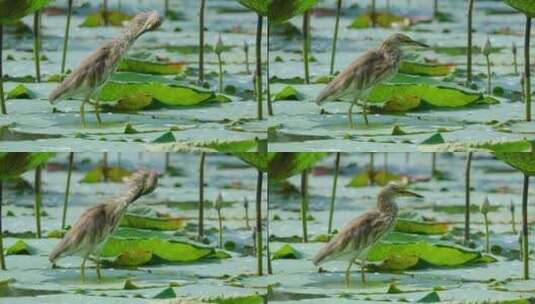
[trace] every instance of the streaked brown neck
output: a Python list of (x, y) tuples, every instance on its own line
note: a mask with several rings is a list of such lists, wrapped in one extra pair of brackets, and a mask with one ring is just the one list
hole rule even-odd
[(397, 215), (398, 210), (398, 206), (395, 202), (395, 194), (394, 194), (390, 191), (383, 190), (378, 194), (377, 203), (377, 207), (380, 212), (395, 215), (393, 216)]
[(399, 63), (401, 59), (403, 53), (401, 47), (398, 43), (389, 40), (385, 40), (381, 45), (379, 48), (386, 56), (394, 60), (394, 62), (395, 62)]

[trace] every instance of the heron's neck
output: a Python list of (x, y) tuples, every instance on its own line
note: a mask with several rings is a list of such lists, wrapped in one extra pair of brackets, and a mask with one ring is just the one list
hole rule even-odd
[(398, 207), (395, 201), (395, 196), (391, 194), (380, 192), (378, 196), (377, 203), (377, 207), (380, 212), (395, 215), (393, 216), (397, 215), (398, 209)]

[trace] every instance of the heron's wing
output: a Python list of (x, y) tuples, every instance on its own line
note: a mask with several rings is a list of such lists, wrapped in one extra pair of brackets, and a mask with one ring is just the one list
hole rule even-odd
[(369, 50), (359, 57), (337, 75), (317, 97), (316, 102), (320, 104), (326, 101), (339, 99), (347, 95), (354, 94), (359, 91), (363, 91), (369, 88), (381, 80), (381, 76), (389, 69), (392, 67), (387, 63), (383, 54), (377, 50)]
[(97, 244), (105, 237), (106, 221), (107, 216), (106, 215), (105, 204), (101, 204), (89, 209), (84, 212), (55, 248), (49, 255), (49, 259), (52, 263), (62, 256), (72, 254), (77, 252), (90, 251), (93, 245)]
[(371, 210), (354, 219), (344, 226), (337, 235), (334, 236), (316, 255), (313, 260), (315, 265), (319, 265), (325, 262), (336, 258), (340, 255), (344, 255), (349, 251), (354, 252), (354, 256), (358, 256), (358, 254), (376, 242), (390, 227), (390, 226), (385, 217), (378, 210)]
[(49, 96), (49, 101), (53, 102), (63, 96), (67, 96), (75, 95), (81, 90), (86, 90), (90, 92), (98, 86), (108, 75), (111, 61), (117, 59), (113, 54), (113, 42), (108, 42), (85, 58), (80, 64)]

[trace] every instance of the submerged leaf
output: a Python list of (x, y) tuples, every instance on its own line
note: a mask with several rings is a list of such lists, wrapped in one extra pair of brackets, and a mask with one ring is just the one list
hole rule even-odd
[(27, 244), (22, 240), (18, 240), (16, 243), (6, 249), (6, 255), (29, 255), (33, 254), (34, 250), (34, 249)]
[(272, 258), (273, 260), (280, 259), (300, 259), (303, 255), (298, 251), (288, 244), (285, 244), (274, 253)]
[(32, 99), (36, 97), (36, 93), (32, 91), (25, 86), (21, 84), (20, 84), (11, 89), (7, 94), (6, 99)]
[(120, 226), (124, 227), (128, 227), (144, 229), (161, 230), (177, 230), (182, 228), (184, 224), (184, 218), (161, 218), (144, 216), (133, 214), (126, 214), (121, 221)]
[(402, 61), (399, 70), (402, 73), (414, 75), (429, 76), (444, 76), (448, 75), (454, 71), (455, 65), (453, 64), (426, 63), (408, 61)]
[(184, 70), (185, 66), (185, 62), (156, 62), (140, 60), (135, 59), (131, 58), (127, 58), (122, 60), (118, 68), (118, 71), (124, 71), (141, 73), (163, 75), (174, 75), (181, 74)]
[[(106, 172), (107, 180), (111, 182), (122, 182), (124, 178), (130, 176), (131, 172), (127, 170), (120, 167), (107, 167)], [(104, 171), (104, 167), (100, 166), (95, 167), (85, 174), (84, 178), (79, 182), (86, 183), (97, 183), (105, 181)]]

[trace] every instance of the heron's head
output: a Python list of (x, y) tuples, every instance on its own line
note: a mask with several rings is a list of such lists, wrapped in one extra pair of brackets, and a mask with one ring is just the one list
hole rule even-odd
[(423, 196), (419, 194), (406, 190), (406, 184), (404, 183), (395, 182), (391, 181), (383, 188), (382, 192), (390, 196), (409, 196), (422, 198)]
[(384, 42), (384, 44), (391, 46), (395, 46), (399, 47), (406, 46), (417, 46), (426, 48), (430, 47), (428, 45), (415, 40), (414, 40), (408, 36), (400, 33), (396, 33), (388, 37)]
[(149, 12), (143, 12), (136, 15), (129, 23), (128, 27), (134, 31), (136, 35), (134, 36), (138, 37), (144, 33), (148, 31), (157, 30), (155, 29), (159, 28), (163, 21), (163, 19), (157, 11), (151, 11)]

